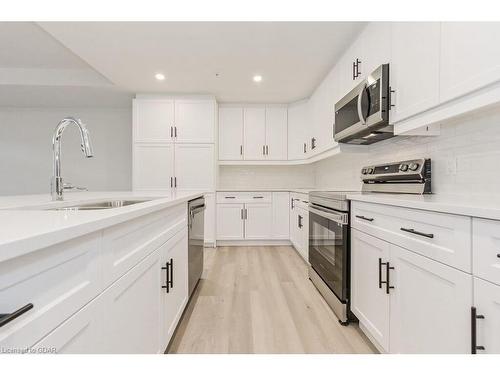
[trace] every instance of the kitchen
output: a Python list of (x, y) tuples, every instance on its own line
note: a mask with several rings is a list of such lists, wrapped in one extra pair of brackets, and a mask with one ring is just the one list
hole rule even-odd
[(0, 353), (137, 354), (374, 354), (500, 354), (500, 219), (499, 176), (493, 172), (500, 155), (500, 47), (491, 41), (500, 35), (500, 22), (337, 22), (24, 22), (0, 22), (0, 139), (2, 156), (0, 198)]

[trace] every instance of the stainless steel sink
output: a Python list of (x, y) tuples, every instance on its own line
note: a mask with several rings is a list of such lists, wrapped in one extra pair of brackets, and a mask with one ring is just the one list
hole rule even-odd
[(110, 200), (87, 203), (75, 205), (71, 205), (52, 207), (46, 208), (43, 210), (68, 211), (93, 210), (98, 210), (116, 208), (123, 207), (145, 202), (151, 201), (153, 199), (139, 199), (135, 200), (129, 199), (131, 200)]

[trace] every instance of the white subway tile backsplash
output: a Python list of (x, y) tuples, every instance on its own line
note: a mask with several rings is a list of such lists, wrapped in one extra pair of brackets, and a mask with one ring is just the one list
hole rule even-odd
[(315, 163), (316, 189), (360, 189), (361, 185), (359, 174), (360, 168), (365, 165), (415, 158), (428, 157), (432, 158), (433, 180), (432, 187), (434, 193), (476, 194), (500, 195), (500, 174), (493, 173), (500, 163), (500, 107), (495, 107), (450, 121), (441, 125), (441, 135), (433, 137), (396, 137), (367, 147), (367, 153), (359, 155), (349, 154), (343, 154)]

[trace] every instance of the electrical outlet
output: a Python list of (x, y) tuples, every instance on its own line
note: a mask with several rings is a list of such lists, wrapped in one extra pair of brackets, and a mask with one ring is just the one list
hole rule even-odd
[(447, 158), (446, 167), (446, 174), (449, 175), (453, 175), (453, 176), (457, 174), (457, 159), (456, 157), (452, 157), (448, 159)]

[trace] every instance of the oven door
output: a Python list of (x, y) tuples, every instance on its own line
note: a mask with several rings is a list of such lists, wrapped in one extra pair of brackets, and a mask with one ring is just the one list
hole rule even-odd
[(309, 261), (312, 267), (340, 300), (345, 303), (348, 297), (348, 237), (349, 233), (348, 218), (348, 214), (314, 205), (309, 205)]

